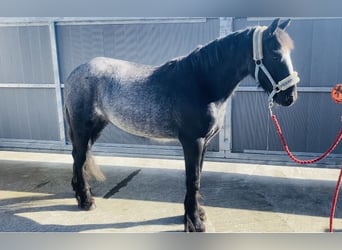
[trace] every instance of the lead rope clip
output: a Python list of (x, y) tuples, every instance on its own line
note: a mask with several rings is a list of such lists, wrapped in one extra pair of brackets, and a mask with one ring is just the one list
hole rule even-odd
[(274, 103), (273, 104), (273, 99), (269, 100), (268, 106), (271, 118), (273, 115), (273, 111), (272, 110)]

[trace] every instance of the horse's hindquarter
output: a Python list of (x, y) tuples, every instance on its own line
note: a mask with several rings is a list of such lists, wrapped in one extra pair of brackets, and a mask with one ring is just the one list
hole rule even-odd
[(95, 112), (99, 115), (103, 116), (116, 126), (125, 131), (140, 136), (162, 139), (172, 139), (177, 138), (178, 134), (173, 115), (172, 104), (172, 99), (169, 94), (163, 83), (156, 82), (150, 79), (150, 75), (154, 68), (143, 65), (139, 65), (123, 61), (113, 60), (109, 60), (108, 63), (111, 63), (106, 67), (110, 67), (102, 78), (99, 78), (98, 85), (98, 97), (95, 105)]

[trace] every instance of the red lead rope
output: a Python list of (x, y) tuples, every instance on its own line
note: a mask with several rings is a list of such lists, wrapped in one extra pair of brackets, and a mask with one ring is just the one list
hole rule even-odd
[(339, 177), (336, 185), (334, 194), (331, 206), (330, 217), (329, 232), (333, 232), (333, 220), (335, 213), (337, 201), (338, 196), (341, 184), (342, 176), (342, 168), (341, 166)]
[(276, 128), (280, 138), (283, 145), (284, 149), (290, 158), (297, 163), (302, 164), (312, 164), (317, 162), (323, 159), (329, 155), (336, 147), (342, 138), (342, 130), (341, 128), (337, 137), (333, 143), (327, 151), (319, 157), (318, 157), (314, 159), (306, 160), (301, 160), (296, 158), (291, 152), (286, 142), (285, 138), (283, 134), (279, 123), (277, 119), (276, 115), (272, 114), (271, 116), (273, 121), (274, 121)]
[[(295, 157), (290, 151), (283, 134), (279, 123), (277, 119), (276, 115), (275, 115), (271, 113), (271, 117), (275, 125), (285, 151), (292, 160), (297, 163), (302, 164), (312, 164), (317, 162), (321, 160), (330, 154), (336, 147), (342, 138), (342, 130), (341, 128), (337, 137), (333, 143), (326, 152), (319, 157), (313, 159), (305, 160), (301, 160)], [(329, 232), (333, 232), (333, 220), (336, 208), (336, 206), (339, 190), (341, 185), (342, 177), (342, 168), (341, 166), (340, 174), (337, 182), (333, 199), (331, 206), (330, 219), (330, 223)]]

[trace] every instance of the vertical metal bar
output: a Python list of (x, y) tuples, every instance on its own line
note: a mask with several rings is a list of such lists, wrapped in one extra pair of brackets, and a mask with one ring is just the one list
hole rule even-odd
[(225, 36), (232, 32), (232, 30), (233, 18), (229, 17), (220, 17), (219, 20), (219, 26), (220, 24), (219, 32), (220, 37)]
[[(220, 132), (219, 137), (219, 151), (224, 153), (224, 157), (228, 159), (230, 152), (231, 154), (231, 149), (232, 141), (231, 143), (232, 126), (231, 122), (232, 106), (231, 98), (229, 98), (227, 102), (227, 108), (223, 130)], [(219, 19), (220, 27), (219, 31), (220, 33), (220, 37), (226, 36), (227, 35), (233, 31), (233, 18), (224, 17), (220, 17)]]
[(59, 134), (60, 142), (66, 145), (65, 129), (64, 125), (63, 112), (62, 95), (62, 92), (59, 74), (58, 54), (57, 53), (57, 44), (55, 26), (55, 22), (50, 20), (49, 25), (50, 41), (51, 47), (52, 63), (53, 67), (54, 81), (56, 97), (57, 109), (58, 120), (59, 126)]

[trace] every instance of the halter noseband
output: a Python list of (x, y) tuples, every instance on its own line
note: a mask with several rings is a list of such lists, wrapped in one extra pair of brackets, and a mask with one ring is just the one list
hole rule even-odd
[(274, 95), (291, 87), (297, 84), (300, 80), (301, 79), (297, 76), (297, 72), (293, 71), (289, 76), (276, 83), (271, 75), (265, 66), (262, 62), (263, 57), (262, 44), (262, 36), (263, 32), (268, 28), (265, 26), (257, 26), (253, 34), (253, 58), (255, 62), (255, 79), (258, 83), (259, 81), (258, 76), (260, 68), (262, 70), (272, 84), (273, 88), (272, 92), (269, 95), (268, 100), (269, 104), (269, 108), (271, 109), (273, 105), (273, 99)]

